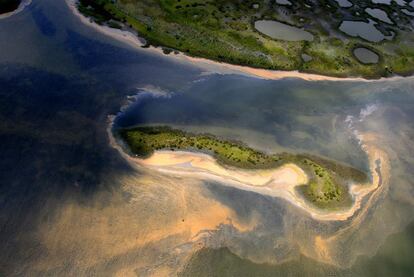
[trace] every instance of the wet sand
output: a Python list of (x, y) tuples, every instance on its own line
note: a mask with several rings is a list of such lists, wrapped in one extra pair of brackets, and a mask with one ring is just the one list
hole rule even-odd
[[(178, 54), (169, 53), (168, 57), (174, 61), (189, 64), (211, 74), (236, 74), (263, 79), (272, 80), (277, 80), (287, 78), (296, 78), (311, 81), (350, 81), (369, 82), (385, 80), (397, 80), (410, 77), (397, 76), (388, 78), (382, 78), (375, 80), (371, 80), (358, 77), (341, 78), (307, 73), (303, 73), (298, 71), (282, 71), (262, 69), (219, 62), (203, 58), (191, 57), (186, 55), (179, 51)], [(90, 19), (81, 14), (76, 7), (76, 0), (65, 0), (68, 6), (76, 17), (77, 17), (85, 24), (106, 35), (110, 36), (115, 39), (123, 42), (135, 48), (155, 54), (165, 56), (161, 48), (156, 48), (151, 46), (147, 48), (142, 48), (144, 45), (143, 40), (136, 35), (130, 32), (99, 25), (95, 23)]]
[(261, 187), (279, 186), (295, 186), (307, 183), (308, 179), (304, 171), (294, 164), (288, 164), (273, 170), (242, 170), (234, 168), (226, 168), (218, 164), (215, 159), (208, 155), (198, 153), (182, 151), (157, 151), (152, 156), (147, 159), (134, 159), (139, 164), (148, 167), (155, 168), (161, 171), (178, 173), (185, 174), (199, 173), (211, 176), (219, 176), (227, 180), (251, 186)]

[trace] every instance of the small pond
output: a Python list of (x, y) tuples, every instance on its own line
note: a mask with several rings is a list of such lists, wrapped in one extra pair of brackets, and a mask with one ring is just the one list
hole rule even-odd
[(292, 5), (292, 3), (288, 0), (276, 0), (276, 3), (282, 5)]
[(307, 54), (303, 53), (302, 55), (301, 53), (301, 57), (304, 62), (308, 62), (312, 60), (313, 59), (312, 56), (311, 56)]
[[(377, 4), (382, 4), (391, 5), (392, 0), (372, 0), (372, 3)], [(404, 0), (393, 0), (400, 6), (404, 6), (406, 5), (406, 1)]]
[(367, 13), (371, 16), (377, 19), (389, 24), (393, 24), (393, 23), (386, 12), (380, 9), (376, 8), (366, 8), (365, 11)]
[(347, 8), (353, 6), (353, 3), (348, 0), (336, 0), (336, 1), (340, 7)]
[(401, 11), (407, 15), (412, 16), (414, 16), (414, 12), (411, 11), (407, 9), (401, 9)]
[(254, 26), (255, 26), (256, 30), (274, 39), (284, 40), (289, 41), (304, 41), (302, 40), (310, 41), (314, 38), (312, 34), (302, 29), (282, 23), (277, 21), (267, 20), (260, 20), (255, 22)]
[(355, 37), (359, 37), (368, 41), (373, 42), (379, 42), (385, 39), (386, 38), (384, 34), (378, 30), (375, 26), (375, 22), (371, 20), (369, 22), (359, 21), (343, 21), (340, 26), (339, 29), (343, 32), (351, 36)]
[(359, 47), (354, 49), (353, 53), (355, 56), (361, 63), (366, 64), (373, 64), (378, 63), (379, 59), (379, 55), (374, 52), (368, 49), (363, 47)]

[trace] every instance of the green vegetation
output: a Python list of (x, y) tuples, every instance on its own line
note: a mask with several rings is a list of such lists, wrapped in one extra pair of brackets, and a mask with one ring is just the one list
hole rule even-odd
[[(146, 39), (149, 45), (160, 46), (181, 51), (189, 55), (230, 63), (269, 69), (288, 70), (299, 70), (305, 72), (344, 77), (349, 76), (362, 76), (368, 78), (376, 78), (393, 74), (407, 75), (412, 73), (414, 68), (414, 54), (411, 47), (414, 42), (414, 35), (409, 31), (411, 18), (402, 12), (396, 2), (389, 6), (374, 4), (369, 1), (360, 1), (350, 8), (340, 8), (335, 1), (326, 0), (310, 2), (306, 1), (292, 1), (292, 6), (282, 6), (271, 0), (244, 1), (239, 0), (108, 0), (79, 0), (79, 11), (92, 18), (98, 23), (133, 30)], [(372, 43), (362, 39), (348, 36), (337, 29), (344, 18), (366, 21), (369, 16), (364, 11), (366, 7), (378, 7), (390, 14), (397, 14), (399, 19), (394, 25), (378, 22), (376, 26), (384, 35), (395, 34), (395, 39)], [(261, 19), (274, 20), (305, 29), (315, 36), (312, 42), (304, 41), (291, 42), (273, 39), (257, 31), (254, 27), (254, 22)], [(369, 48), (380, 55), (379, 64), (368, 65), (360, 63), (354, 56), (352, 51), (356, 46)], [(312, 60), (306, 62), (302, 60), (301, 54), (311, 55)], [(114, 25), (115, 20), (123, 26)]]
[(119, 136), (127, 145), (132, 153), (143, 158), (149, 157), (156, 150), (181, 150), (201, 152), (209, 154), (216, 158), (217, 161), (224, 166), (229, 166), (247, 169), (263, 169), (276, 168), (287, 163), (294, 163), (303, 169), (308, 175), (310, 180), (308, 184), (298, 187), (298, 191), (317, 207), (334, 209), (351, 205), (351, 200), (347, 192), (346, 183), (351, 180), (358, 182), (366, 182), (367, 176), (359, 170), (324, 159), (308, 155), (295, 155), (287, 153), (273, 154), (267, 154), (251, 148), (239, 142), (220, 139), (208, 134), (193, 134), (163, 126), (145, 126), (128, 129), (122, 129), (117, 132)]
[(239, 142), (234, 142), (218, 139), (208, 134), (200, 135), (189, 134), (182, 131), (173, 129), (166, 127), (138, 127), (138, 128), (123, 130), (120, 132), (121, 136), (127, 143), (134, 154), (143, 157), (147, 157), (151, 155), (154, 150), (168, 149), (173, 150), (191, 150), (210, 154), (216, 158), (218, 162), (222, 164), (246, 169), (273, 168), (280, 165), (282, 157), (274, 155), (268, 155), (252, 149)]
[(310, 181), (306, 186), (302, 186), (301, 189), (302, 191), (311, 201), (319, 204), (319, 206), (324, 206), (328, 205), (332, 202), (340, 202), (344, 200), (342, 196), (345, 193), (343, 187), (335, 185), (333, 178), (329, 171), (318, 164), (308, 159), (303, 159), (303, 164), (308, 165), (308, 169), (307, 171), (312, 177)]
[(17, 9), (21, 1), (22, 0), (0, 0), (0, 14), (11, 12)]

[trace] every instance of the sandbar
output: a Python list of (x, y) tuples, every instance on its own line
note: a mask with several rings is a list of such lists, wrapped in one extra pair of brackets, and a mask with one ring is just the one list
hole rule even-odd
[(222, 166), (212, 156), (202, 153), (183, 151), (160, 150), (155, 152), (148, 158), (144, 159), (127, 154), (114, 137), (112, 133), (112, 119), (108, 131), (111, 146), (118, 150), (121, 155), (134, 167), (138, 169), (146, 168), (171, 176), (191, 178), (203, 181), (213, 181), (223, 185), (260, 194), (284, 199), (305, 212), (315, 219), (325, 221), (344, 221), (350, 218), (359, 210), (363, 208), (362, 203), (365, 197), (369, 197), (367, 204), (384, 188), (388, 181), (390, 168), (387, 154), (375, 145), (376, 140), (374, 134), (359, 134), (362, 148), (368, 157), (370, 172), (372, 177), (370, 184), (351, 184), (349, 189), (353, 202), (351, 207), (339, 210), (323, 210), (312, 205), (308, 202), (297, 192), (296, 187), (307, 183), (308, 177), (302, 169), (294, 164), (290, 163), (274, 169), (258, 170), (248, 170)]

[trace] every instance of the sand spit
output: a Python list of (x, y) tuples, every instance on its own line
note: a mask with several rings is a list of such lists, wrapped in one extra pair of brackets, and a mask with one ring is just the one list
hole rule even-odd
[[(314, 74), (304, 73), (297, 71), (282, 71), (262, 69), (223, 63), (203, 58), (190, 57), (180, 52), (176, 54), (169, 54), (169, 58), (175, 61), (191, 65), (211, 74), (237, 74), (257, 78), (269, 80), (276, 80), (288, 78), (296, 78), (311, 81), (339, 81), (366, 82), (400, 80), (408, 77), (397, 76), (388, 78), (382, 78), (375, 80), (370, 80), (359, 77), (340, 78)], [(80, 18), (80, 21), (89, 26), (102, 33), (142, 51), (146, 51), (155, 54), (165, 56), (162, 49), (153, 47), (143, 48), (144, 44), (143, 40), (136, 35), (130, 32), (99, 25), (95, 23), (90, 19), (82, 15), (78, 10), (76, 6), (77, 0), (65, 0), (68, 6), (76, 17)]]
[(304, 171), (294, 164), (287, 164), (279, 168), (272, 170), (248, 170), (232, 169), (226, 168), (218, 164), (215, 159), (208, 155), (191, 152), (179, 151), (158, 151), (147, 159), (136, 159), (137, 163), (143, 166), (154, 168), (164, 171), (181, 172), (181, 174), (203, 173), (207, 175), (218, 176), (225, 179), (251, 186), (260, 187), (270, 187), (287, 186), (285, 187), (295, 186), (307, 183), (307, 177)]
[[(372, 177), (372, 184), (354, 184), (350, 186), (350, 193), (354, 200), (353, 204), (349, 209), (334, 211), (324, 211), (308, 204), (304, 198), (296, 192), (295, 187), (307, 183), (308, 178), (304, 171), (294, 164), (288, 164), (272, 170), (245, 170), (233, 168), (226, 168), (221, 165), (212, 157), (206, 154), (182, 151), (156, 151), (152, 156), (147, 159), (141, 159), (137, 157), (133, 157), (125, 153), (112, 134), (112, 123), (108, 128), (108, 134), (110, 138), (110, 144), (134, 167), (138, 169), (143, 168), (154, 170), (163, 174), (181, 177), (192, 178), (199, 181), (208, 180), (217, 182), (223, 185), (268, 196), (282, 198), (309, 214), (314, 219), (326, 221), (343, 221), (348, 219), (353, 216), (356, 212), (362, 208), (362, 201), (367, 197), (374, 197), (379, 188), (382, 188), (389, 178), (389, 163), (386, 153), (376, 147), (373, 143), (375, 139), (368, 135), (360, 135), (363, 150), (367, 153)], [(367, 205), (366, 209), (372, 199), (370, 198)]]
[(0, 16), (0, 20), (3, 19), (7, 18), (19, 13), (25, 9), (25, 7), (31, 4), (32, 0), (22, 0), (17, 9), (11, 12), (2, 14)]

